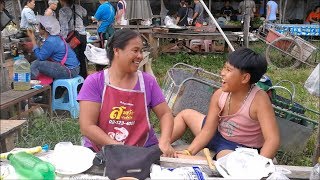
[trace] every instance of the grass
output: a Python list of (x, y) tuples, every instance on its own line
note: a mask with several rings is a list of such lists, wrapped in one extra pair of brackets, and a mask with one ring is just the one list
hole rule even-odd
[[(80, 144), (81, 135), (79, 129), (79, 125), (77, 120), (66, 118), (63, 116), (58, 116), (51, 119), (44, 116), (39, 117), (31, 117), (27, 126), (22, 130), (22, 137), (16, 146), (19, 147), (32, 147), (45, 144), (49, 144), (52, 150), (55, 144), (62, 141), (70, 141), (74, 144)], [(164, 54), (154, 60), (152, 65), (153, 71), (160, 85), (163, 85), (164, 78), (168, 69), (177, 63), (182, 62), (196, 67), (200, 67), (208, 71), (219, 74), (219, 72), (225, 62), (226, 54), (197, 55), (191, 55), (184, 53), (172, 55)], [(294, 83), (296, 91), (294, 101), (306, 107), (319, 111), (319, 98), (312, 96), (304, 89), (303, 85), (313, 68), (305, 67), (293, 70), (287, 69), (277, 69), (270, 67), (268, 70), (267, 75), (271, 77), (273, 84), (285, 79), (289, 80)], [(277, 157), (279, 164), (311, 166), (312, 164), (311, 159), (316, 143), (316, 131), (310, 139), (307, 146), (303, 152), (278, 152)], [(251, 47), (257, 52), (264, 53), (265, 47), (264, 43), (256, 43)], [(159, 131), (159, 122), (153, 113), (151, 116), (151, 122), (158, 133)], [(183, 138), (189, 142), (194, 138), (190, 132)], [(319, 119), (319, 116), (313, 116), (313, 119)], [(317, 57), (320, 57), (319, 53)]]

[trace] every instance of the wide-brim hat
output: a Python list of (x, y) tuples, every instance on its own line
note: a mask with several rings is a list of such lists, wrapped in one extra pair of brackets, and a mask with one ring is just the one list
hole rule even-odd
[(45, 30), (51, 35), (59, 35), (60, 33), (60, 25), (57, 19), (53, 16), (37, 16), (38, 22), (44, 26)]

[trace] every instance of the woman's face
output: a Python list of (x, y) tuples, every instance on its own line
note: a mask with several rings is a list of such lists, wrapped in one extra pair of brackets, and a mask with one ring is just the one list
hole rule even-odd
[(57, 8), (57, 4), (55, 3), (53, 3), (50, 5), (51, 9), (56, 10)]
[(115, 51), (115, 56), (117, 59), (117, 63), (121, 63), (118, 65), (121, 66), (125, 72), (135, 72), (138, 70), (140, 62), (143, 60), (143, 55), (142, 51), (143, 45), (142, 41), (140, 37), (137, 37), (130, 40), (129, 40), (127, 45), (123, 50), (118, 48), (115, 48), (114, 53)]
[(34, 9), (35, 5), (35, 0), (31, 0), (33, 1), (28, 2), (27, 5), (29, 8)]

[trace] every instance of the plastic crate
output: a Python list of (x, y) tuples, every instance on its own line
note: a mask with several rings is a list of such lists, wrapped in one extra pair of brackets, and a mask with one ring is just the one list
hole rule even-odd
[(206, 71), (200, 68), (198, 68), (182, 63), (178, 63), (168, 70), (166, 76), (163, 88), (164, 95), (169, 106), (173, 111), (174, 115), (175, 115), (182, 110), (187, 108), (191, 108), (199, 111), (205, 113), (207, 108), (209, 104), (210, 98), (213, 92), (220, 87), (220, 82), (221, 80), (219, 75)]

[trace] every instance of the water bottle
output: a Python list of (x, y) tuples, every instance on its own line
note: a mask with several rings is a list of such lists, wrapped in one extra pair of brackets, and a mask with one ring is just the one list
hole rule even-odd
[(48, 180), (55, 179), (55, 168), (51, 163), (44, 161), (33, 155), (25, 152), (19, 152), (14, 154), (10, 153), (7, 158), (12, 166), (13, 166), (17, 174), (24, 177), (24, 178), (31, 179), (35, 179), (40, 180), (44, 179)]
[(30, 83), (30, 63), (25, 59), (23, 55), (19, 55), (19, 56), (14, 58), (13, 77), (13, 89), (21, 91), (28, 90), (31, 88)]
[(318, 159), (318, 163), (314, 166), (310, 174), (310, 175), (309, 179), (312, 180), (319, 180), (320, 178), (320, 156)]

